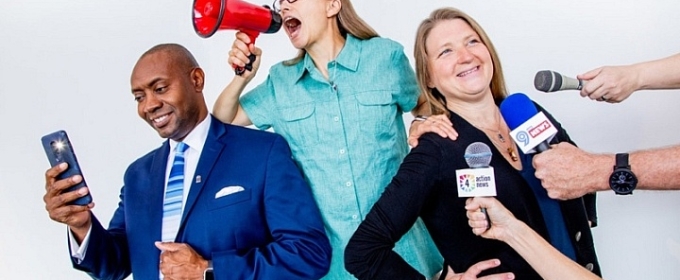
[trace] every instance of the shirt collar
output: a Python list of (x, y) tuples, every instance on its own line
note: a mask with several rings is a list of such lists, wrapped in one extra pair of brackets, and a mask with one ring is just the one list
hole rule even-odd
[[(190, 131), (188, 135), (181, 141), (188, 145), (190, 149), (195, 149), (193, 150), (201, 152), (205, 143), (211, 123), (211, 119), (210, 114), (207, 114), (206, 118), (203, 120)], [(169, 140), (171, 155), (178, 143), (177, 141), (170, 139)]]
[[(337, 64), (351, 71), (356, 72), (358, 68), (360, 55), (361, 55), (361, 46), (360, 42), (361, 40), (357, 38), (350, 34), (347, 34), (345, 44), (336, 58), (335, 61)], [(299, 81), (305, 74), (310, 72), (316, 67), (311, 57), (308, 53), (306, 53), (301, 63), (297, 63), (297, 73), (295, 82)]]

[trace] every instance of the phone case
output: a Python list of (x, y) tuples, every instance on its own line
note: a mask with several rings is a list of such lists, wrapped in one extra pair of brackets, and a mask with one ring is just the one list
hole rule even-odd
[[(59, 180), (76, 175), (80, 175), (83, 179), (79, 184), (72, 186), (64, 191), (65, 192), (73, 191), (86, 186), (85, 180), (83, 176), (75, 155), (73, 148), (66, 132), (62, 130), (45, 135), (41, 139), (41, 141), (51, 166), (53, 167), (63, 162), (68, 163), (68, 168), (56, 177)], [(76, 199), (67, 204), (74, 205), (86, 205), (93, 201), (89, 192), (87, 195)]]

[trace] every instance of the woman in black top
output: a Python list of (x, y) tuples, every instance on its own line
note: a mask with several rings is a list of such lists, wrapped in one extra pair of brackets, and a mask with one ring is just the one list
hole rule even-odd
[[(458, 198), (456, 170), (468, 168), (464, 155), (465, 148), (473, 142), (483, 142), (492, 148), (492, 158), (490, 166), (494, 167), (498, 199), (517, 217), (572, 259), (599, 275), (599, 267), (595, 253), (587, 213), (594, 214), (594, 198), (585, 203), (583, 198), (566, 201), (550, 200), (534, 175), (530, 156), (521, 153), (509, 136), (509, 130), (497, 107), (507, 94), (499, 58), (485, 31), (470, 17), (457, 9), (443, 8), (435, 11), (418, 28), (415, 46), (416, 72), (422, 92), (427, 98), (432, 114), (447, 114), (460, 136), (455, 142), (431, 133), (420, 137), (418, 146), (412, 149), (390, 184), (352, 237), (345, 251), (345, 265), (348, 271), (360, 279), (425, 279), (392, 250), (393, 246), (421, 216), (445, 261), (442, 280), (449, 271), (463, 272), (478, 262), (494, 258), (501, 260), (500, 266), (484, 271), (481, 275), (496, 273), (512, 272), (517, 279), (542, 279), (508, 244), (495, 240), (490, 240), (475, 236), (469, 227), (465, 207), (465, 198)], [(557, 141), (571, 141), (559, 124), (539, 106), (558, 130)]]

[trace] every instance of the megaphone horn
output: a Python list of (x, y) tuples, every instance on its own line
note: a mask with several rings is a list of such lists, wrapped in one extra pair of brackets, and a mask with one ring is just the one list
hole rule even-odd
[[(281, 15), (267, 6), (259, 6), (238, 0), (194, 0), (193, 9), (192, 20), (195, 32), (201, 37), (205, 38), (209, 38), (218, 30), (228, 29), (229, 30), (238, 30), (247, 34), (250, 38), (253, 45), (259, 33), (275, 33), (281, 28), (282, 20)], [(252, 53), (249, 57), (250, 61), (244, 68), (236, 67), (235, 71), (237, 75), (241, 75), (246, 70), (252, 70), (252, 64), (256, 58)]]

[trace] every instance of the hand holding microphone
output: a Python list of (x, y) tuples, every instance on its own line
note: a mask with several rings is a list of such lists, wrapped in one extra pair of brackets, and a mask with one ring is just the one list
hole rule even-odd
[[(495, 174), (493, 168), (489, 166), (492, 156), (492, 152), (487, 144), (480, 142), (474, 142), (467, 147), (464, 155), (466, 162), (470, 168), (456, 170), (458, 193), (458, 197), (496, 196)], [(481, 208), (481, 212), (486, 216), (487, 226), (490, 227), (491, 223), (485, 208)]]
[(611, 103), (621, 102), (629, 96), (634, 91), (638, 89), (634, 82), (637, 80), (633, 78), (635, 72), (629, 71), (628, 67), (623, 66), (619, 67), (603, 67), (592, 70), (584, 74), (578, 75), (576, 79), (565, 76), (555, 71), (547, 70), (543, 70), (536, 73), (534, 83), (536, 89), (547, 93), (552, 92), (566, 90), (579, 90), (581, 96), (588, 97), (593, 100), (604, 101)]

